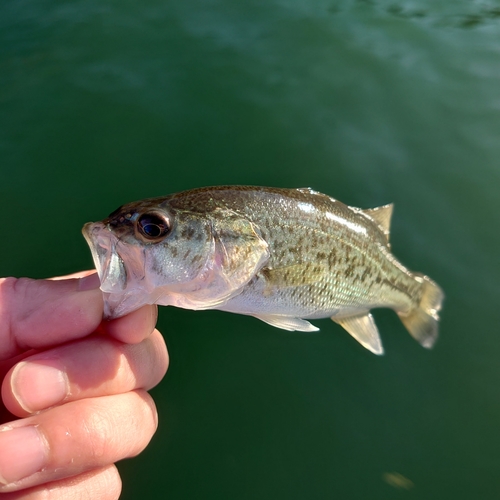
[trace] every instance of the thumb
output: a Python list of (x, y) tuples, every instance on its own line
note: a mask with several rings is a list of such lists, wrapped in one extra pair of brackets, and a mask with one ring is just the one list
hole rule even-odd
[(65, 342), (85, 336), (93, 332), (102, 321), (103, 307), (102, 294), (98, 287), (100, 282), (94, 274), (80, 279), (44, 280), (34, 280), (26, 278), (0, 278), (0, 360), (7, 359), (33, 348), (38, 349)]

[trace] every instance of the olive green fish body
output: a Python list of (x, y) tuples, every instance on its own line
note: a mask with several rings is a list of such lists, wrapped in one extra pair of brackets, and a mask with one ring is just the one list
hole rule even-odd
[(83, 231), (91, 247), (108, 304), (108, 317), (121, 315), (145, 303), (156, 303), (198, 309), (212, 308), (254, 316), (272, 325), (289, 330), (313, 331), (317, 329), (306, 320), (330, 316), (366, 347), (379, 354), (383, 352), (377, 329), (369, 310), (378, 307), (388, 307), (396, 311), (411, 334), (426, 347), (431, 347), (437, 336), (438, 313), (443, 296), (439, 287), (427, 277), (408, 270), (391, 255), (388, 239), (392, 205), (366, 210), (350, 207), (323, 194), (307, 189), (287, 189), (238, 186), (224, 186), (192, 190), (160, 198), (124, 205), (101, 223), (87, 224)]

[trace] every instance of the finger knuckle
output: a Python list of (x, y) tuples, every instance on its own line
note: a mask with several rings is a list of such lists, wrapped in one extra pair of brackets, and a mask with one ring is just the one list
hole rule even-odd
[(146, 447), (156, 430), (157, 426), (157, 417), (156, 408), (152, 399), (144, 390), (137, 393), (133, 392), (118, 398), (115, 405), (109, 405), (104, 401), (88, 412), (82, 423), (83, 427), (83, 441), (87, 443), (87, 452), (92, 458), (92, 462), (96, 465), (103, 465), (112, 457), (113, 461), (137, 455)]
[(120, 495), (122, 487), (122, 482), (116, 467), (112, 465), (100, 471), (94, 475), (94, 473), (84, 484), (84, 493), (81, 498), (84, 499), (90, 499), (117, 500)]
[(101, 464), (109, 454), (109, 450), (113, 448), (114, 436), (117, 423), (115, 422), (114, 418), (101, 410), (97, 410), (88, 412), (86, 418), (82, 419), (83, 435), (83, 440), (87, 445), (87, 452), (90, 456), (93, 463), (97, 464)]
[(130, 421), (130, 431), (134, 433), (138, 438), (132, 446), (131, 455), (136, 455), (142, 451), (147, 445), (156, 431), (158, 424), (158, 417), (155, 404), (152, 398), (146, 391), (139, 390), (134, 392), (136, 396), (134, 403), (134, 411), (131, 413), (135, 416)]
[(20, 278), (8, 277), (0, 279), (0, 337), (7, 340), (3, 342), (7, 347), (7, 355), (12, 355), (16, 345), (16, 331), (20, 322), (25, 318), (16, 318), (17, 310), (16, 304), (26, 302), (27, 289), (29, 280), (25, 278)]

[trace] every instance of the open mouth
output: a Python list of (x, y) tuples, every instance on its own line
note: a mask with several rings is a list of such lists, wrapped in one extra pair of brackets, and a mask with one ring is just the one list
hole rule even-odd
[(91, 250), (92, 255), (101, 283), (100, 287), (103, 293), (104, 303), (104, 318), (111, 319), (122, 316), (148, 303), (148, 290), (145, 290), (145, 271), (144, 266), (145, 260), (142, 246), (123, 243), (106, 225), (101, 222), (84, 224), (82, 232)]
[(125, 290), (127, 283), (127, 271), (123, 260), (120, 256), (117, 251), (118, 238), (103, 224), (99, 222), (97, 223), (86, 223), (83, 229), (83, 233), (91, 250), (93, 259), (101, 282), (101, 291), (109, 293), (119, 293)]

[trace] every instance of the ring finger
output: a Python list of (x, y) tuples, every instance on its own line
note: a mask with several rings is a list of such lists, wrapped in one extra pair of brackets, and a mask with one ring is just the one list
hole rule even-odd
[(163, 338), (156, 329), (149, 337), (137, 344), (124, 344), (106, 336), (93, 336), (29, 356), (13, 367), (5, 378), (2, 388), (2, 395), (6, 408), (16, 416), (23, 417), (56, 405), (85, 398), (123, 393), (140, 388), (148, 390), (157, 384), (165, 374), (168, 364), (168, 356)]

